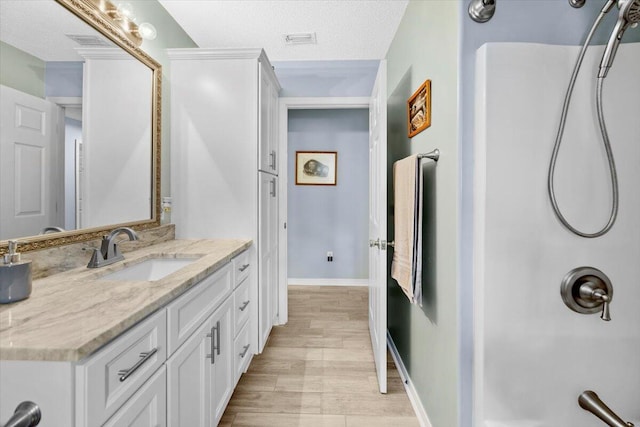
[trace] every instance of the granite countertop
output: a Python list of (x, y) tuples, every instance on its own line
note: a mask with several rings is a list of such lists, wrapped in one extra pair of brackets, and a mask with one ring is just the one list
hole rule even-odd
[[(34, 281), (31, 298), (11, 304), (0, 305), (0, 360), (23, 360), (78, 361), (89, 355), (147, 316), (170, 302), (202, 279), (221, 267), (252, 244), (250, 240), (221, 240), (172, 240), (124, 254), (125, 260), (97, 269), (79, 268)], [(109, 281), (99, 280), (102, 276), (153, 257), (200, 257), (193, 263), (157, 281)]]

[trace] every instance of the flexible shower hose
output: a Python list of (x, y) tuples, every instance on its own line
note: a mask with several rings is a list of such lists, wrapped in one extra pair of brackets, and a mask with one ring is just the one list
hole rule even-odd
[(598, 121), (607, 157), (610, 173), (613, 197), (611, 210), (609, 219), (606, 225), (598, 231), (593, 233), (589, 233), (583, 232), (572, 226), (562, 214), (558, 206), (554, 188), (554, 176), (556, 163), (559, 150), (564, 132), (568, 111), (575, 83), (583, 61), (586, 50), (597, 28), (604, 17), (605, 13), (601, 12), (596, 19), (578, 56), (565, 97), (562, 111), (560, 124), (557, 132), (548, 174), (548, 191), (551, 203), (555, 214), (562, 224), (570, 231), (579, 236), (587, 238), (594, 238), (599, 237), (607, 233), (615, 223), (617, 216), (619, 202), (617, 172), (603, 113), (602, 104), (602, 91), (604, 78), (597, 78), (596, 98)]

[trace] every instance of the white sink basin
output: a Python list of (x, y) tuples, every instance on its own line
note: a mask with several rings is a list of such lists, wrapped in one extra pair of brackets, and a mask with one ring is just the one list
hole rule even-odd
[(157, 281), (171, 274), (192, 263), (199, 258), (154, 258), (148, 259), (140, 263), (129, 266), (121, 270), (100, 277), (100, 280), (117, 281)]

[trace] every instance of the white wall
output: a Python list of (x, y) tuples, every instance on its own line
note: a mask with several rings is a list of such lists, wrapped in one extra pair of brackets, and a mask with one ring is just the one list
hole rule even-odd
[(151, 113), (152, 73), (150, 69), (129, 55), (120, 51), (111, 53), (103, 48), (82, 52), (85, 57), (83, 97), (83, 148), (85, 156), (85, 180), (83, 199), (82, 228), (107, 225), (151, 218), (152, 193), (151, 186)]
[(69, 118), (65, 118), (64, 178), (64, 199), (65, 203), (64, 212), (64, 230), (72, 230), (76, 228), (76, 140), (82, 141), (82, 122)]
[[(607, 235), (596, 239), (579, 238), (563, 228), (552, 212), (546, 189), (547, 170), (566, 88), (578, 47), (525, 44), (488, 44), (480, 49), (477, 63), (474, 194), (475, 396), (475, 426), (486, 426), (491, 419), (513, 427), (523, 425), (581, 427), (602, 424), (576, 404), (579, 393), (591, 388), (626, 420), (640, 420), (640, 366), (638, 359), (640, 352), (640, 287), (637, 279), (640, 275), (640, 194), (638, 190), (640, 150), (640, 102), (629, 94), (640, 94), (640, 43), (622, 45), (604, 88), (604, 109), (618, 170), (620, 186), (620, 211), (617, 223)], [(602, 47), (589, 50), (575, 91), (556, 171), (558, 202), (571, 222), (585, 230), (596, 230), (607, 222), (611, 193), (607, 166), (596, 122), (594, 86), (597, 67), (602, 51)], [(560, 297), (560, 282), (569, 271), (578, 266), (591, 266), (602, 270), (611, 279), (614, 289), (610, 322), (603, 322), (598, 315), (581, 315), (567, 308)]]
[[(436, 167), (428, 173), (434, 198), (433, 208), (426, 208), (423, 221), (425, 228), (434, 230), (423, 241), (423, 307), (411, 305), (395, 281), (388, 277), (388, 323), (389, 331), (408, 370), (410, 378), (434, 427), (459, 426), (459, 401), (458, 322), (457, 318), (458, 296), (458, 184), (459, 166), (458, 143), (459, 9), (463, 7), (462, 2), (446, 0), (415, 1), (410, 2), (387, 55), (388, 73), (388, 184), (391, 188), (391, 167), (393, 162), (414, 153), (425, 153), (437, 148), (442, 152)], [(412, 138), (407, 138), (406, 101), (426, 79), (432, 79), (432, 126)], [(390, 214), (388, 238), (393, 240), (392, 218)], [(393, 197), (389, 193), (388, 204), (392, 205)]]

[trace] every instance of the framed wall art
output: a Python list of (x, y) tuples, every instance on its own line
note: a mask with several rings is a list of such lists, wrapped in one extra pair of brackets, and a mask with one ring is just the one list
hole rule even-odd
[(408, 137), (410, 138), (416, 135), (431, 125), (431, 80), (426, 80), (411, 97), (407, 100), (408, 132)]
[(296, 174), (296, 185), (337, 185), (337, 152), (333, 151), (296, 151), (296, 164), (295, 168)]

